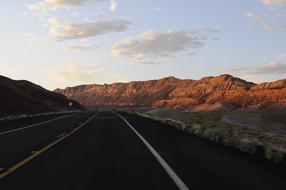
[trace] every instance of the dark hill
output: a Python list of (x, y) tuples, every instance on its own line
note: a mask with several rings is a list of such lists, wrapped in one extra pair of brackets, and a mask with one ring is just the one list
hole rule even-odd
[[(54, 112), (72, 110), (84, 109), (80, 104), (74, 101), (70, 100), (66, 97), (64, 95), (49, 91), (43, 88), (28, 81), (21, 80), (19, 81), (12, 80), (3, 76), (0, 76), (0, 117), (13, 115), (28, 114), (34, 114), (48, 112)], [(69, 102), (73, 103), (72, 107), (69, 106)]]

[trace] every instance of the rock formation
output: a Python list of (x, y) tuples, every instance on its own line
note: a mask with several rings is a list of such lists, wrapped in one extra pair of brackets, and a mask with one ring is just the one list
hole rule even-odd
[(286, 80), (281, 80), (276, 82), (256, 84), (228, 75), (222, 75), (217, 77), (207, 77), (200, 80), (183, 80), (172, 77), (165, 78), (158, 80), (142, 81), (126, 83), (116, 83), (108, 85), (84, 85), (62, 89), (58, 89), (55, 91), (68, 97), (76, 100), (86, 107), (159, 107), (181, 107), (191, 111), (240, 110), (254, 110), (277, 109), (286, 107)]

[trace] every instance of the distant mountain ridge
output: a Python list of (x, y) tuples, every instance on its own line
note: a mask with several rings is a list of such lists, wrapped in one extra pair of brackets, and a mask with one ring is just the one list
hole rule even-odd
[(286, 80), (259, 84), (252, 83), (229, 75), (222, 75), (215, 77), (206, 77), (199, 80), (183, 80), (173, 77), (169, 77), (157, 80), (131, 82), (127, 83), (116, 83), (108, 85), (84, 85), (62, 89), (56, 89), (55, 91), (76, 100), (86, 107), (153, 107), (157, 108), (164, 107), (182, 107), (191, 111), (205, 111), (228, 110), (247, 110), (284, 109), (286, 106)]
[[(83, 109), (85, 108), (78, 103), (69, 99), (63, 95), (58, 93), (49, 91), (39, 86), (28, 81), (22, 80), (16, 81), (0, 75), (0, 117), (15, 115), (26, 114), (35, 114), (47, 112), (52, 112), (65, 111), (72, 110)], [(69, 106), (69, 102), (73, 103), (72, 107)]]

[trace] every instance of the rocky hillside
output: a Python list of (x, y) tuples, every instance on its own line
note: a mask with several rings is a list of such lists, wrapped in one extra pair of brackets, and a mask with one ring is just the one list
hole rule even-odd
[(48, 112), (52, 112), (72, 110), (83, 109), (83, 107), (78, 103), (74, 101), (70, 101), (74, 104), (71, 108), (69, 105), (70, 100), (66, 97), (64, 95), (49, 91), (39, 86), (27, 81), (17, 81), (1, 76), (0, 77), (0, 117), (15, 115), (26, 114), (34, 114)]
[(165, 78), (158, 80), (144, 81), (125, 83), (118, 83), (107, 85), (85, 85), (63, 89), (57, 89), (56, 92), (64, 94), (68, 97), (76, 100), (85, 106), (90, 107), (178, 107), (182, 107), (194, 111), (234, 110), (247, 109), (254, 110), (277, 109), (286, 107), (286, 80), (268, 83), (256, 84), (228, 75), (223, 75), (216, 77), (207, 77), (200, 80), (182, 80), (172, 77)]

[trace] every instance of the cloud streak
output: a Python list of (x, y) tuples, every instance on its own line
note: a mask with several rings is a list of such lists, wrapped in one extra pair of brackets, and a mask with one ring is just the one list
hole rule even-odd
[(111, 0), (110, 3), (110, 11), (114, 11), (113, 12), (117, 10), (118, 5), (116, 1), (115, 0)]
[(64, 21), (60, 19), (56, 18), (51, 18), (50, 20), (49, 18), (49, 23), (52, 41), (62, 41), (72, 39), (79, 39), (98, 36), (116, 32), (121, 32), (127, 30), (129, 25), (131, 24), (131, 22), (124, 20), (103, 20), (91, 22), (83, 23), (77, 23)]
[(281, 6), (286, 5), (286, 0), (262, 0), (262, 3), (267, 6)]
[(260, 19), (262, 17), (261, 13), (253, 12), (247, 12), (245, 15), (250, 18), (255, 19)]
[(286, 74), (286, 64), (284, 64), (277, 62), (274, 61), (268, 64), (252, 68), (251, 67), (247, 73), (248, 74), (254, 74), (258, 75), (265, 74)]
[(88, 3), (93, 2), (103, 2), (108, 0), (45, 0), (43, 1), (42, 1), (29, 5), (29, 9), (33, 11), (43, 12), (56, 11), (56, 10), (66, 8), (66, 9), (74, 7), (82, 6)]
[(64, 67), (59, 68), (53, 72), (53, 77), (57, 78), (60, 82), (66, 85), (70, 85), (72, 86), (86, 84), (103, 83), (103, 81), (116, 82), (127, 82), (128, 80), (116, 74), (104, 67), (97, 66), (93, 65), (80, 64), (76, 63), (78, 64), (71, 64)]
[(272, 23), (263, 23), (261, 26), (263, 29), (268, 30), (270, 31), (274, 29)]
[[(273, 23), (269, 22), (269, 20), (273, 20), (284, 19), (285, 15), (279, 8), (282, 8), (282, 6), (286, 6), (286, 0), (260, 0), (261, 1), (259, 2), (268, 8), (261, 12), (254, 12), (252, 11), (246, 12), (245, 16), (246, 16), (251, 19), (252, 19), (250, 25), (253, 26), (258, 26), (263, 29), (266, 30), (273, 31), (274, 29)], [(281, 27), (280, 25), (279, 28)]]
[(153, 9), (152, 7), (153, 11), (157, 11), (158, 12), (162, 11), (162, 10), (161, 6), (157, 5), (158, 6), (154, 6)]
[(179, 31), (159, 32), (149, 31), (143, 33), (137, 37), (130, 37), (122, 40), (114, 44), (112, 48), (112, 53), (114, 57), (132, 58), (133, 63), (158, 63), (157, 61), (162, 58), (175, 57), (179, 53), (189, 53), (188, 51), (200, 48), (205, 45), (204, 41), (207, 39), (209, 34), (217, 31), (211, 30), (188, 30), (184, 31)]
[(261, 75), (278, 74), (278, 75), (282, 74), (286, 74), (286, 64), (281, 63), (276, 61), (273, 61), (268, 64), (258, 66), (254, 67), (245, 67), (230, 69), (227, 71), (234, 73), (241, 73), (245, 75), (250, 75), (254, 76)]
[(82, 53), (86, 52), (90, 50), (101, 48), (101, 46), (100, 45), (92, 44), (77, 45), (69, 44), (70, 45), (66, 45), (64, 48), (65, 51), (80, 53)]
[(283, 63), (278, 61), (273, 61), (267, 64), (254, 66), (247, 66), (238, 68), (228, 69), (227, 72), (233, 75), (239, 76), (240, 77), (246, 80), (258, 82), (258, 83), (267, 81), (268, 80), (279, 80), (285, 78), (286, 74), (286, 64)]

